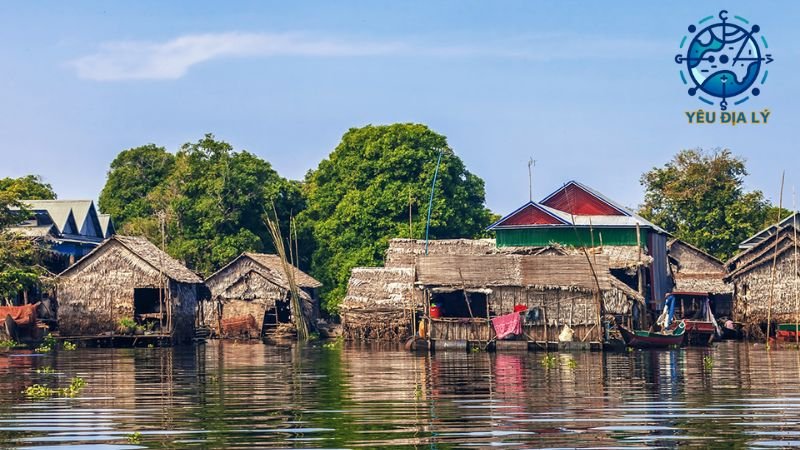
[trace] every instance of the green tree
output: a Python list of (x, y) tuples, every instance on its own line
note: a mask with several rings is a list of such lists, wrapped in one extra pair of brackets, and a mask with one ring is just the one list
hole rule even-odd
[(738, 244), (759, 230), (773, 218), (766, 217), (771, 207), (760, 191), (746, 192), (743, 187), (744, 178), (747, 174), (744, 160), (735, 156), (727, 149), (710, 152), (697, 149), (680, 151), (666, 166), (654, 168), (641, 177), (641, 183), (645, 188), (645, 200), (640, 209), (640, 214), (673, 234), (678, 238), (704, 249), (722, 259), (727, 259), (735, 253)]
[(155, 188), (164, 182), (174, 167), (175, 157), (164, 149), (153, 144), (149, 144), (142, 146), (122, 151), (112, 162), (108, 174), (106, 183), (100, 194), (98, 206), (103, 213), (111, 215), (119, 228), (132, 218), (137, 217), (146, 217), (152, 215), (154, 211), (150, 202), (147, 197)]
[[(21, 292), (38, 283), (43, 271), (38, 264), (41, 258), (40, 251), (31, 240), (12, 232), (8, 228), (16, 224), (27, 215), (23, 205), (20, 201), (18, 193), (13, 191), (0, 190), (0, 299), (6, 304), (14, 299)], [(24, 195), (30, 192), (25, 190)]]
[[(263, 217), (275, 207), (284, 233), (288, 238), (289, 218), (305, 208), (300, 186), (279, 176), (269, 163), (246, 151), (235, 151), (229, 143), (216, 140), (213, 135), (208, 134), (197, 142), (184, 144), (178, 153), (167, 164), (166, 151), (153, 145), (125, 151), (116, 159), (124, 161), (109, 173), (109, 181), (103, 191), (107, 195), (105, 203), (101, 195), (101, 208), (107, 213), (109, 201), (118, 199), (111, 184), (113, 174), (115, 186), (124, 186), (126, 202), (141, 200), (141, 207), (123, 210), (127, 216), (122, 228), (124, 233), (145, 235), (157, 244), (161, 243), (161, 217), (163, 217), (168, 253), (185, 262), (190, 267), (207, 275), (245, 251), (274, 251)], [(133, 160), (135, 169), (140, 170), (141, 155), (154, 155), (162, 157), (158, 172), (136, 184), (136, 178), (126, 170), (123, 177), (114, 172), (128, 166), (127, 161)], [(125, 200), (118, 203), (125, 208)]]
[[(307, 208), (301, 215), (302, 226), (312, 234), (315, 247), (311, 263), (312, 272), (323, 284), (323, 305), (329, 312), (335, 312), (346, 291), (350, 270), (357, 266), (374, 266), (382, 263), (389, 239), (397, 237), (423, 238), (428, 199), (439, 149), (444, 150), (434, 197), (430, 231), (430, 238), (473, 237), (480, 234), (490, 224), (491, 214), (484, 205), (484, 183), (480, 178), (466, 170), (462, 161), (447, 145), (446, 138), (419, 124), (395, 124), (350, 129), (335, 150), (306, 177)], [(409, 203), (412, 203), (412, 225), (409, 231)]]
[(40, 176), (36, 175), (27, 175), (27, 176), (16, 178), (7, 177), (0, 180), (0, 191), (7, 192), (13, 199), (36, 200), (49, 200), (56, 199), (56, 195), (51, 185), (44, 182)]

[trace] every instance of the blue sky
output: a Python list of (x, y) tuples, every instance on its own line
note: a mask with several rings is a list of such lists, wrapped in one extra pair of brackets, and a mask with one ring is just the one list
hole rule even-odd
[[(60, 198), (96, 198), (103, 185), (109, 163), (120, 150), (152, 142), (174, 151), (184, 142), (197, 140), (207, 132), (269, 160), (284, 177), (300, 179), (330, 153), (348, 128), (372, 124), (420, 122), (443, 134), (471, 171), (486, 180), (487, 206), (504, 215), (528, 199), (527, 160), (532, 155), (536, 163), (534, 196), (539, 198), (571, 179), (577, 179), (632, 207), (642, 201), (641, 172), (664, 163), (679, 149), (727, 147), (748, 160), (748, 188), (760, 189), (777, 203), (781, 171), (786, 169), (786, 204), (791, 205), (792, 187), (800, 183), (796, 145), (800, 113), (793, 105), (800, 92), (791, 73), (798, 73), (800, 2), (720, 2), (533, 2), (408, 1), (402, 2), (97, 2), (1, 2), (0, 12), (0, 177), (38, 173), (54, 186)], [(680, 82), (674, 56), (688, 25), (723, 8), (759, 24), (775, 58), (764, 93), (738, 110), (771, 110), (769, 125), (688, 125), (684, 113), (702, 106)]]

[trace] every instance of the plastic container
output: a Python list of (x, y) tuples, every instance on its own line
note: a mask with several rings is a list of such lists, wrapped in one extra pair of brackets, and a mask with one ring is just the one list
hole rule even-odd
[(433, 318), (440, 318), (442, 314), (441, 308), (437, 305), (431, 305), (430, 310), (430, 317)]

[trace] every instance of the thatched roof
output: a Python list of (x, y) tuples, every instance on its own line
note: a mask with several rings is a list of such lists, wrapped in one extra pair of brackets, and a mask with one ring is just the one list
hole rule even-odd
[[(472, 255), (491, 254), (497, 251), (494, 239), (443, 239), (428, 241), (428, 255)], [(425, 254), (425, 240), (407, 239), (391, 239), (386, 254), (385, 267), (413, 267), (416, 256)]]
[(413, 307), (414, 268), (397, 268), (361, 267), (352, 269), (348, 286), (347, 293), (340, 306), (340, 311), (344, 312), (363, 309), (378, 310), (395, 310)]
[(102, 243), (78, 262), (65, 270), (59, 276), (64, 277), (83, 267), (87, 261), (93, 260), (92, 256), (101, 252), (115, 243), (120, 245), (155, 269), (161, 272), (168, 278), (180, 283), (195, 284), (203, 284), (202, 278), (160, 249), (144, 237), (115, 235)]
[(732, 287), (724, 281), (725, 273), (724, 265), (719, 259), (697, 247), (678, 239), (672, 239), (667, 245), (669, 253), (670, 265), (675, 285), (674, 290), (679, 291), (718, 293), (732, 293)]
[[(581, 248), (569, 247), (553, 244), (548, 246), (514, 247), (506, 247), (498, 248), (494, 239), (447, 239), (443, 240), (430, 240), (428, 246), (428, 255), (477, 255), (500, 254), (538, 255), (553, 254), (577, 256), (585, 256)], [(641, 266), (649, 266), (653, 260), (644, 250), (640, 252), (637, 246), (603, 246), (586, 249), (593, 256), (603, 256), (608, 258), (608, 267), (612, 269), (622, 269), (635, 268)], [(385, 267), (410, 267), (414, 265), (414, 257), (425, 254), (425, 241), (410, 239), (392, 239), (389, 243), (389, 247), (386, 253)]]
[[(212, 278), (243, 258), (247, 258), (254, 262), (263, 269), (262, 275), (278, 286), (288, 289), (288, 282), (282, 261), (278, 255), (247, 252), (245, 252), (224, 266), (206, 279)], [(318, 288), (322, 286), (320, 282), (304, 272), (293, 266), (291, 267), (295, 281), (300, 288)]]
[(795, 240), (795, 235), (800, 234), (791, 224), (780, 229), (776, 240), (775, 234), (769, 239), (763, 240), (741, 253), (735, 256), (725, 264), (728, 274), (725, 278), (726, 281), (730, 281), (742, 274), (768, 263), (771, 264), (774, 258), (782, 255), (788, 251), (794, 251), (800, 244), (799, 242)]
[(585, 256), (559, 256), (494, 254), (493, 255), (433, 255), (416, 257), (417, 284), (430, 287), (479, 288), (497, 286), (507, 286), (589, 290), (597, 290), (598, 281), (602, 291), (610, 288), (608, 261), (603, 255), (592, 260), (597, 281)]

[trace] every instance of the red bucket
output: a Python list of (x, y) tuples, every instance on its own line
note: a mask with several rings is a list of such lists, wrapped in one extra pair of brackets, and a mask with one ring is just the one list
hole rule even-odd
[(430, 310), (430, 317), (433, 318), (440, 318), (442, 313), (440, 307), (437, 305), (431, 305)]

